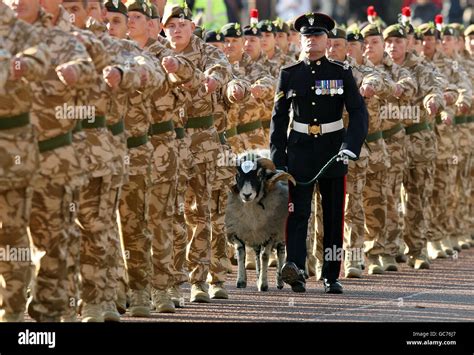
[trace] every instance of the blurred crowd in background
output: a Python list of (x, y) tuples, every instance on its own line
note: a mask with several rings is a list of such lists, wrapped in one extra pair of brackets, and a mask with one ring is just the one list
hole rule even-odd
[[(201, 23), (208, 29), (219, 28), (229, 22), (236, 22), (246, 25), (249, 21), (249, 9), (254, 8), (259, 9), (260, 19), (273, 19), (279, 17), (286, 21), (310, 11), (319, 11), (330, 15), (339, 23), (351, 24), (358, 21), (363, 22), (367, 20), (366, 8), (372, 4), (377, 11), (378, 15), (388, 24), (397, 22), (397, 17), (402, 6), (410, 6), (413, 14), (412, 19), (414, 25), (432, 21), (437, 14), (443, 14), (447, 23), (457, 22), (467, 25), (474, 23), (474, 0), (186, 0), (190, 8), (200, 15)], [(181, 4), (183, 0), (172, 0), (167, 2)]]

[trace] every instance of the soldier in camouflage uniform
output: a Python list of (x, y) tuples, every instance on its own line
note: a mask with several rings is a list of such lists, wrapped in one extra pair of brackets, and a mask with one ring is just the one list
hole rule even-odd
[(150, 131), (151, 139), (155, 149), (153, 159), (154, 160), (152, 195), (150, 202), (150, 224), (153, 235), (153, 275), (152, 284), (154, 292), (155, 309), (159, 312), (173, 312), (176, 304), (176, 298), (181, 299), (181, 295), (170, 295), (167, 291), (173, 284), (173, 275), (171, 269), (173, 262), (173, 219), (175, 205), (178, 167), (178, 149), (175, 137), (174, 123), (179, 113), (176, 109), (178, 100), (172, 89), (178, 90), (178, 86), (185, 86), (188, 90), (198, 86), (203, 78), (202, 73), (194, 67), (191, 61), (183, 56), (176, 56), (173, 51), (165, 47), (165, 40), (150, 38), (145, 47), (158, 60), (169, 75), (167, 81), (153, 92), (151, 99), (152, 103), (152, 123)]
[(289, 56), (293, 59), (295, 60), (299, 60), (300, 55), (301, 51), (301, 45), (300, 41), (301, 41), (300, 33), (294, 29), (294, 20), (288, 20), (287, 23), (289, 27), (290, 31), (290, 33), (288, 37), (289, 45), (289, 50), (287, 54)]
[[(379, 227), (383, 234), (375, 233), (374, 240), (365, 242), (365, 251), (367, 256), (369, 272), (375, 274), (383, 273), (384, 269), (382, 262), (385, 256), (395, 256), (397, 251), (397, 241), (402, 239), (402, 222), (400, 192), (406, 162), (405, 131), (398, 117), (391, 117), (387, 110), (391, 106), (399, 107), (401, 101), (409, 99), (416, 91), (416, 84), (410, 76), (409, 72), (394, 63), (383, 49), (383, 39), (380, 27), (376, 24), (370, 24), (361, 31), (366, 45), (365, 56), (381, 71), (389, 75), (390, 79), (395, 83), (391, 96), (384, 101), (380, 108), (381, 124), (379, 128), (385, 141), (390, 162), (386, 177), (378, 184), (366, 191), (366, 205), (374, 205), (383, 206), (386, 201), (377, 201), (377, 198), (385, 199), (384, 190), (386, 191), (387, 209), (386, 224)], [(382, 221), (378, 220), (373, 222), (383, 224), (383, 217)], [(389, 260), (391, 266), (394, 260)], [(381, 164), (380, 171), (384, 171)]]
[[(235, 173), (235, 167), (231, 164), (234, 153), (240, 146), (235, 144), (239, 138), (235, 133), (235, 125), (230, 122), (228, 113), (233, 104), (239, 104), (245, 97), (245, 93), (249, 91), (248, 85), (240, 80), (233, 79), (233, 80), (220, 89), (215, 92), (215, 124), (220, 137), (221, 147), (216, 165), (215, 180), (212, 190), (210, 211), (211, 209), (211, 227), (212, 231), (211, 244), (211, 261), (209, 269), (208, 281), (210, 285), (209, 292), (211, 299), (228, 299), (228, 293), (224, 285), (227, 273), (231, 268), (229, 257), (227, 253), (228, 247), (226, 236), (225, 221), (225, 212), (229, 188), (233, 181)], [(224, 32), (209, 31), (205, 33), (204, 41), (223, 51), (227, 48), (224, 37)]]
[(273, 23), (275, 25), (276, 31), (275, 37), (277, 46), (282, 52), (285, 55), (294, 60), (295, 56), (294, 53), (290, 52), (289, 41), (290, 32), (290, 28), (288, 24), (278, 17)]
[(30, 227), (33, 244), (46, 254), (41, 258), (28, 309), (30, 316), (38, 321), (57, 321), (67, 309), (69, 304), (67, 285), (68, 232), (73, 228), (78, 204), (78, 187), (84, 183), (85, 176), (78, 152), (72, 147), (72, 131), (79, 116), (74, 110), (77, 90), (94, 80), (95, 74), (94, 66), (84, 46), (70, 34), (52, 26), (51, 16), (46, 14), (39, 6), (39, 1), (35, 0), (20, 4), (23, 10), (19, 15), (37, 28), (51, 51), (54, 67), (50, 70), (46, 79), (32, 85), (34, 96), (32, 112), (32, 121), (39, 131), (40, 167), (40, 175), (34, 186)]
[[(86, 89), (80, 91), (76, 103), (81, 106), (93, 108), (94, 114), (93, 120), (81, 122), (76, 128), (74, 136), (78, 136), (77, 143), (80, 147), (84, 161), (84, 165), (89, 173), (89, 182), (81, 188), (78, 212), (78, 218), (81, 228), (79, 236), (80, 240), (72, 233), (70, 248), (71, 252), (80, 249), (80, 268), (81, 272), (83, 309), (82, 314), (83, 321), (90, 321), (103, 320), (100, 316), (96, 319), (95, 310), (102, 307), (104, 301), (113, 302), (113, 298), (106, 300), (105, 293), (107, 281), (107, 252), (109, 248), (109, 234), (114, 222), (115, 215), (114, 210), (119, 192), (119, 184), (122, 178), (118, 173), (121, 157), (115, 150), (115, 142), (112, 132), (106, 127), (113, 124), (116, 119), (105, 117), (110, 106), (112, 92), (108, 88), (103, 75), (103, 69), (122, 71), (122, 68), (114, 68), (112, 64), (118, 64), (110, 56), (103, 43), (91, 32), (86, 30), (87, 9), (81, 1), (65, 1), (64, 6), (67, 12), (56, 4), (56, 8), (51, 9), (53, 14), (58, 13), (56, 26), (64, 31), (71, 32), (84, 44), (95, 65), (97, 73), (97, 79)], [(77, 282), (70, 276), (69, 286), (73, 288)], [(78, 264), (78, 255), (69, 266)], [(70, 21), (70, 14), (73, 14), (75, 28)], [(117, 320), (118, 316), (112, 316), (109, 320)], [(71, 307), (74, 315), (76, 307)], [(70, 297), (74, 296), (74, 288)]]
[[(272, 22), (268, 20), (258, 22), (257, 27), (260, 31), (261, 35), (261, 48), (262, 52), (260, 56), (255, 59), (252, 57), (253, 60), (261, 64), (265, 69), (269, 71), (272, 76), (275, 80), (274, 85), (276, 87), (278, 76), (279, 78), (280, 69), (284, 66), (289, 65), (295, 62), (295, 60), (284, 54), (282, 50), (277, 45), (276, 37), (277, 33), (277, 26)], [(273, 105), (273, 98), (266, 100), (266, 110), (262, 117), (262, 124), (264, 128), (267, 145), (269, 144), (269, 130)]]
[[(147, 111), (151, 114), (151, 124), (149, 132), (154, 149), (152, 157), (150, 197), (149, 206), (149, 224), (152, 235), (151, 245), (153, 250), (153, 271), (151, 280), (154, 306), (158, 312), (175, 312), (175, 305), (166, 291), (171, 285), (172, 274), (170, 269), (173, 259), (173, 226), (174, 204), (176, 192), (177, 150), (175, 139), (174, 123), (176, 112), (174, 105), (176, 100), (171, 91), (173, 87), (189, 82), (195, 73), (193, 64), (183, 57), (175, 57), (173, 53), (156, 39), (151, 38), (147, 27), (152, 19), (152, 13), (147, 4), (141, 1), (137, 1), (129, 4), (128, 10), (133, 28), (130, 34), (137, 43), (152, 55), (154, 59), (155, 73), (160, 74), (160, 82), (153, 89), (145, 103)], [(148, 295), (149, 279), (144, 278), (145, 287), (132, 291), (132, 309), (137, 316), (149, 316)], [(134, 247), (133, 251), (149, 254), (150, 246), (148, 242), (139, 249)], [(145, 263), (135, 270), (141, 272), (146, 272), (148, 268)]]
[[(468, 121), (472, 105), (470, 100), (467, 106), (460, 107), (454, 120), (455, 133), (457, 137), (456, 142), (458, 146), (459, 160), (458, 172), (456, 188), (457, 188), (456, 199), (457, 202), (456, 215), (457, 234), (453, 236), (453, 242), (463, 249), (469, 249), (471, 236), (470, 233), (470, 222), (469, 207), (471, 196), (471, 187), (472, 183), (471, 179), (472, 153), (471, 144), (472, 140), (471, 131), (471, 126)], [(452, 39), (454, 42), (454, 51), (453, 58), (460, 67), (463, 68), (467, 75), (464, 79), (472, 88), (474, 79), (474, 64), (470, 57), (466, 55), (466, 51), (464, 45), (464, 39), (463, 35), (464, 29), (462, 25), (458, 24), (451, 24), (445, 27), (452, 27), (454, 30), (454, 35)], [(445, 30), (443, 32), (443, 45), (446, 45), (448, 37)]]
[(231, 125), (236, 127), (242, 146), (233, 151), (238, 154), (249, 150), (262, 149), (266, 149), (268, 146), (264, 136), (261, 117), (265, 114), (266, 109), (265, 105), (268, 100), (274, 98), (274, 80), (266, 70), (258, 63), (253, 63), (249, 55), (243, 52), (243, 42), (242, 37), (244, 33), (241, 29), (239, 24), (230, 23), (224, 26), (221, 31), (226, 40), (226, 45), (225, 52), (232, 66), (234, 76), (247, 84), (248, 90), (248, 94), (242, 104), (232, 105), (228, 114)]
[[(192, 137), (191, 150), (195, 156), (196, 175), (191, 179), (189, 186), (195, 198), (196, 208), (196, 226), (193, 230), (187, 257), (190, 272), (191, 292), (190, 302), (209, 302), (210, 300), (205, 283), (210, 261), (210, 211), (209, 206), (217, 156), (220, 149), (220, 144), (217, 132), (214, 125), (212, 93), (224, 85), (229, 81), (231, 70), (229, 63), (222, 52), (214, 47), (207, 44), (192, 34), (195, 26), (191, 21), (192, 13), (186, 6), (170, 6), (165, 9), (163, 23), (168, 40), (168, 45), (176, 53), (182, 54), (193, 62), (197, 68), (205, 74), (204, 84), (197, 89), (190, 90), (189, 99), (186, 103), (186, 113), (188, 117), (185, 126), (187, 132)], [(176, 39), (176, 33), (181, 34)]]
[(437, 78), (437, 71), (423, 63), (424, 59), (406, 51), (408, 42), (405, 27), (399, 24), (395, 24), (388, 27), (384, 32), (384, 38), (387, 52), (395, 63), (408, 70), (417, 84), (416, 93), (406, 102), (410, 105), (409, 118), (401, 111), (400, 115), (405, 127), (408, 158), (403, 185), (407, 195), (407, 199), (403, 238), (408, 247), (408, 264), (416, 269), (430, 268), (425, 251), (427, 236), (427, 228), (430, 216), (428, 206), (434, 172), (433, 165), (437, 152), (436, 136), (432, 129), (432, 124), (437, 113), (444, 105), (444, 99), (441, 87), (442, 83)]
[(437, 49), (437, 45), (440, 41), (440, 35), (433, 24), (423, 24), (418, 28), (424, 37), (422, 55), (426, 62), (430, 63), (438, 69), (445, 88), (444, 92), (445, 108), (436, 118), (434, 129), (437, 137), (438, 151), (435, 163), (435, 177), (432, 197), (430, 201), (431, 211), (431, 222), (428, 227), (428, 248), (429, 256), (433, 259), (453, 254), (453, 246), (449, 237), (456, 232), (454, 211), (453, 207), (455, 203), (455, 181), (459, 164), (458, 160), (453, 127), (452, 123), (454, 119), (456, 108), (456, 102), (463, 102), (463, 81), (458, 70), (454, 69), (453, 62)]
[[(464, 32), (465, 40), (465, 54), (466, 60), (470, 61), (472, 66), (474, 62), (474, 25), (468, 26)], [(471, 235), (471, 246), (474, 246), (474, 195), (472, 192), (473, 187), (471, 186), (470, 211), (469, 215), (471, 218), (469, 228)], [(474, 108), (471, 104), (471, 111), (468, 117), (468, 122), (470, 123), (471, 131), (471, 137), (474, 137)], [(471, 167), (471, 184), (473, 184), (474, 176), (474, 161)]]
[[(16, 19), (14, 12), (0, 0), (0, 162), (0, 246), (3, 250), (7, 248), (27, 251), (31, 250), (27, 232), (30, 217), (32, 193), (31, 183), (39, 167), (39, 154), (35, 131), (30, 122), (30, 115), (32, 100), (29, 83), (42, 80), (46, 76), (50, 63), (49, 52), (46, 45), (41, 43), (40, 34), (29, 25)], [(27, 253), (30, 259), (13, 261), (4, 260), (0, 261), (0, 273), (2, 280), (0, 287), (0, 322), (18, 322), (23, 321), (26, 302), (26, 293), (31, 271), (31, 253)]]

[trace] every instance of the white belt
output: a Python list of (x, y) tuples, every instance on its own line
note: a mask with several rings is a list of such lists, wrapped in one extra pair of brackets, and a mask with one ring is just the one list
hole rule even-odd
[(300, 133), (304, 133), (310, 135), (321, 135), (333, 132), (338, 131), (344, 128), (343, 121), (341, 118), (340, 120), (329, 123), (318, 125), (313, 125), (305, 124), (294, 121), (292, 129)]

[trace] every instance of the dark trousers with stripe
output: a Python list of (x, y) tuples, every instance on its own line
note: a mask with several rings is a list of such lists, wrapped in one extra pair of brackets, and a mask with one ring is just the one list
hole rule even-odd
[[(323, 247), (324, 255), (324, 260), (322, 272), (322, 277), (331, 280), (336, 280), (339, 276), (343, 254), (342, 253), (345, 195), (345, 177), (322, 179), (318, 182), (322, 200), (323, 225), (324, 235)], [(289, 214), (286, 229), (286, 239), (287, 261), (295, 263), (300, 269), (304, 269), (307, 253), (306, 246), (306, 242), (308, 227), (308, 222), (311, 212), (311, 205), (313, 201), (314, 184), (307, 186), (297, 185), (293, 187), (290, 183), (289, 194)]]

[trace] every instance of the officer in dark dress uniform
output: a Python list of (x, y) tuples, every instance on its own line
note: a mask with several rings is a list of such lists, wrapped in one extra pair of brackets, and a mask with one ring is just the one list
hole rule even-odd
[[(302, 34), (302, 45), (306, 58), (294, 64), (282, 68), (276, 93), (270, 131), (270, 144), (272, 160), (278, 168), (288, 171), (298, 181), (310, 181), (332, 157), (338, 154), (340, 158), (325, 172), (318, 182), (322, 200), (322, 205), (324, 236), (323, 248), (325, 256), (322, 271), (325, 293), (342, 293), (342, 285), (338, 282), (343, 235), (345, 198), (345, 180), (348, 159), (357, 159), (368, 131), (368, 113), (349, 66), (326, 58), (327, 34), (334, 28), (335, 23), (329, 16), (319, 13), (309, 13), (298, 18), (295, 22), (295, 29)], [(306, 185), (298, 183), (289, 187), (289, 216), (287, 221), (286, 238), (287, 260), (282, 270), (283, 281), (291, 285), (294, 292), (305, 292), (305, 283), (304, 270), (307, 253), (306, 244), (308, 221), (311, 212), (314, 184)], [(349, 114), (349, 124), (346, 130), (343, 125), (342, 116), (344, 107)], [(288, 137), (289, 113), (291, 107), (293, 111), (292, 129)]]

